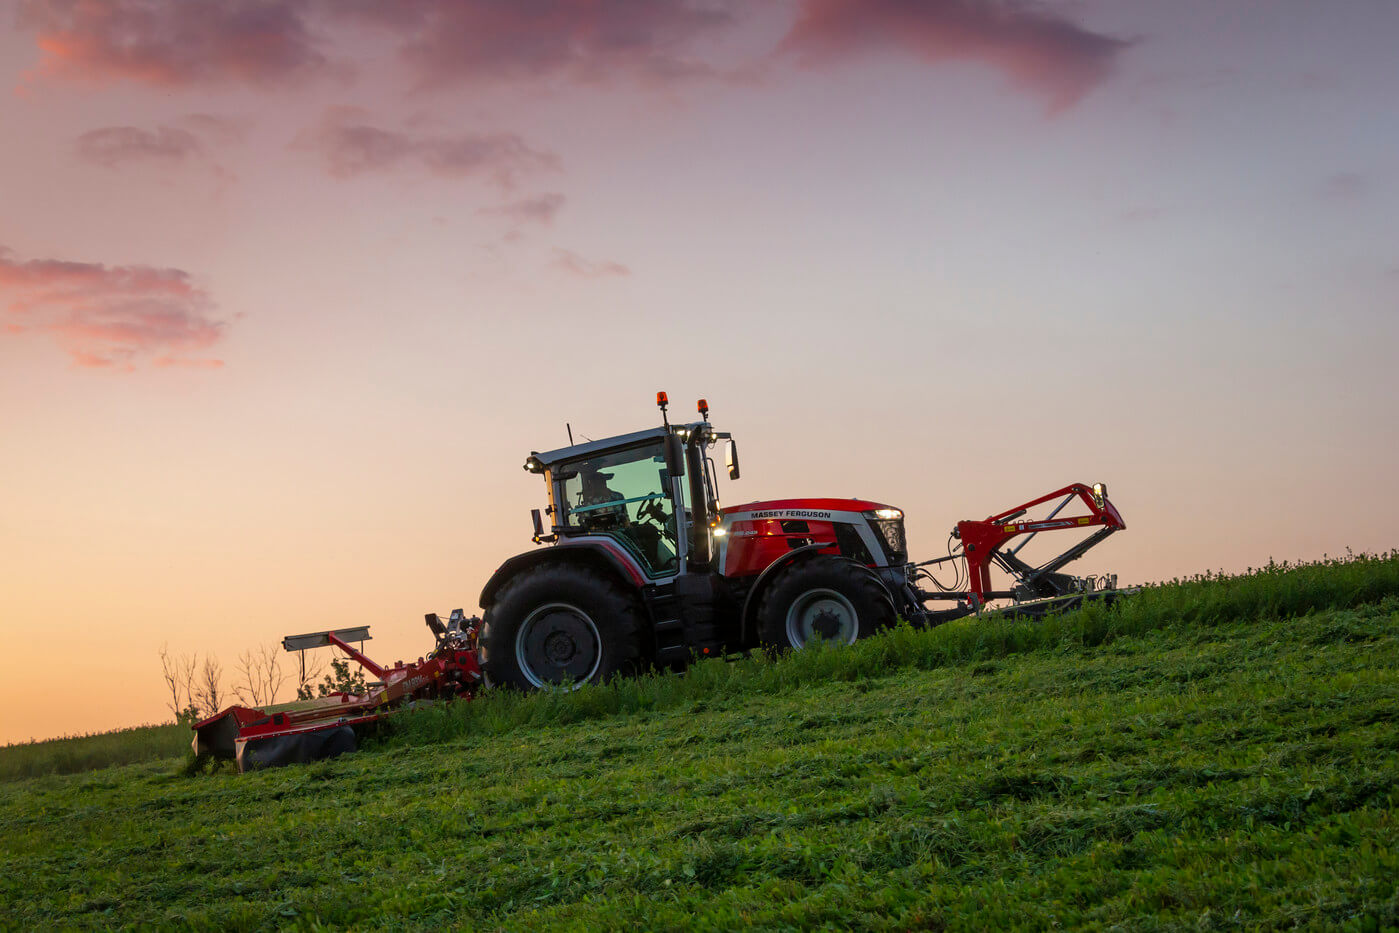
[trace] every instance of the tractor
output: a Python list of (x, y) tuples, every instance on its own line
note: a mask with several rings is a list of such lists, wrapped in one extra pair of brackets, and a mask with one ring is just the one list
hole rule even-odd
[[(479, 632), (479, 656), (487, 683), (528, 690), (597, 681), (649, 666), (678, 669), (694, 660), (764, 646), (771, 650), (800, 649), (816, 641), (850, 644), (900, 620), (929, 626), (982, 611), (992, 600), (1012, 600), (1012, 610), (1029, 614), (1116, 595), (1114, 576), (1075, 578), (1058, 571), (1125, 524), (1101, 485), (1074, 484), (981, 521), (960, 521), (951, 536), (948, 556), (913, 564), (908, 558), (902, 510), (882, 502), (840, 498), (780, 499), (721, 506), (713, 451), (722, 443), (727, 477), (740, 478), (737, 446), (731, 434), (714, 429), (706, 400), (697, 401), (697, 422), (670, 424), (667, 395), (657, 394), (661, 425), (632, 433), (529, 454), (523, 469), (543, 477), (549, 506), (532, 511), (536, 549), (508, 559), (488, 580), (479, 600), (485, 616)], [(1096, 532), (1049, 562), (1033, 567), (1002, 546), (1019, 536), (1072, 527)], [(944, 587), (928, 567), (965, 558), (967, 588)], [(992, 590), (989, 571), (993, 564), (1015, 579), (1012, 589)], [(1023, 520), (1029, 511), (1060, 497), (1064, 500), (1044, 519)], [(1059, 512), (1078, 499), (1087, 514), (1060, 518)], [(950, 608), (927, 609), (926, 602), (950, 600)]]
[[(996, 612), (1036, 615), (1119, 594), (1114, 576), (1075, 578), (1059, 570), (1125, 524), (1101, 485), (1073, 484), (980, 521), (960, 521), (951, 531), (947, 556), (917, 563), (908, 560), (902, 510), (881, 502), (840, 498), (778, 499), (721, 507), (712, 452), (722, 442), (729, 479), (741, 475), (734, 438), (710, 425), (707, 401), (697, 402), (698, 421), (671, 425), (665, 392), (657, 394), (661, 426), (530, 455), (523, 466), (544, 479), (550, 505), (532, 510), (535, 550), (510, 558), (491, 576), (480, 597), (484, 620), (456, 609), (445, 622), (434, 612), (424, 616), (436, 647), (415, 661), (379, 665), (350, 643), (370, 639), (367, 626), (287, 636), (283, 647), (300, 655), (305, 681), (305, 651), (333, 645), (375, 677), (363, 694), (336, 693), (293, 707), (259, 709), (235, 705), (194, 724), (193, 750), (199, 758), (230, 759), (243, 771), (329, 757), (355, 748), (358, 734), (401, 706), (475, 697), (482, 683), (529, 690), (579, 685), (650, 667), (677, 669), (705, 656), (721, 656), (762, 646), (775, 652), (819, 642), (848, 644), (901, 620), (925, 627), (984, 611), (991, 602), (1010, 601)], [(1057, 556), (1034, 567), (1018, 554), (1035, 534), (1064, 528), (1094, 532)], [(950, 563), (958, 570), (952, 586), (943, 585), (929, 568)], [(994, 565), (1015, 581), (1010, 589), (992, 589), (990, 571)], [(1087, 508), (1084, 515), (1060, 515), (1075, 500)], [(1045, 517), (1028, 514), (1060, 499)], [(950, 608), (928, 609), (927, 602), (951, 601)]]

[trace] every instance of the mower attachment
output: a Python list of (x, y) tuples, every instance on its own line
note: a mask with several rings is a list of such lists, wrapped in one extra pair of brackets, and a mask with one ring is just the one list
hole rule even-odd
[(378, 679), (363, 696), (340, 692), (274, 712), (236, 705), (194, 724), (193, 748), (196, 756), (236, 761), (240, 771), (333, 757), (356, 748), (356, 731), (380, 720), (389, 710), (410, 702), (473, 697), (483, 678), (476, 658), (477, 617), (466, 618), (458, 608), (444, 624), (435, 613), (425, 617), (438, 642), (431, 654), (409, 665), (399, 661), (391, 667), (380, 666), (348, 643), (370, 639), (367, 626), (285, 637), (283, 644), (288, 652), (326, 646), (338, 647)]
[[(961, 546), (944, 557), (915, 564), (915, 580), (927, 579), (937, 587), (933, 592), (913, 587), (919, 602), (930, 600), (958, 600), (958, 609), (923, 612), (923, 621), (934, 624), (980, 611), (989, 600), (1009, 599), (1015, 603), (1000, 612), (1020, 616), (1035, 616), (1075, 608), (1090, 598), (1111, 601), (1119, 595), (1115, 575), (1079, 577), (1061, 573), (1061, 569), (1115, 532), (1125, 529), (1125, 521), (1108, 498), (1105, 484), (1073, 484), (979, 521), (959, 521), (950, 535)], [(1017, 557), (1020, 550), (1039, 532), (1070, 529), (1097, 529), (1095, 533), (1036, 567)], [(944, 587), (924, 568), (960, 559), (965, 560), (968, 587), (964, 590)], [(989, 571), (993, 563), (1015, 580), (1011, 589), (993, 590)], [(1024, 520), (1029, 510), (1063, 497), (1045, 518)], [(1061, 516), (1060, 512), (1077, 500), (1087, 508), (1086, 514)], [(1003, 549), (1013, 539), (1023, 535), (1025, 539), (1008, 551)]]

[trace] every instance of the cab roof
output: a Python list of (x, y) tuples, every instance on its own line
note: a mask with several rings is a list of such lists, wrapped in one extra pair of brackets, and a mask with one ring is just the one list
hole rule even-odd
[[(531, 452), (530, 456), (538, 461), (543, 467), (548, 468), (559, 462), (593, 455), (638, 444), (650, 440), (665, 438), (667, 430), (663, 425), (636, 432), (605, 438), (543, 452)], [(672, 424), (669, 429), (689, 432), (697, 428), (703, 421), (684, 424)]]

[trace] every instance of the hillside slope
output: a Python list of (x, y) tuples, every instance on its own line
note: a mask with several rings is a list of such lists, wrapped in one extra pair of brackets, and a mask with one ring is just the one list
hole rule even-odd
[(707, 663), (688, 678), (654, 678), (562, 697), (501, 697), (410, 715), (379, 747), (317, 765), (244, 775), (177, 776), (166, 763), (7, 783), (0, 807), (0, 890), (6, 924), (25, 927), (175, 924), (217, 929), (285, 926), (728, 929), (744, 925), (886, 929), (1129, 925), (1133, 928), (1350, 925), (1360, 930), (1399, 923), (1399, 826), (1399, 561), (1387, 558), (1179, 585), (1141, 596), (1136, 605), (1037, 623), (966, 622), (930, 632), (899, 631), (843, 651), (817, 652), (777, 662)]

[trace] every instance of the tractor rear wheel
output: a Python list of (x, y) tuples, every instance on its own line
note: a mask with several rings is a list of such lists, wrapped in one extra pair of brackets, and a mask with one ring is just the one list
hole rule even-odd
[(514, 686), (525, 691), (568, 684), (596, 683), (634, 667), (639, 653), (640, 610), (635, 597), (603, 574), (577, 564), (549, 563), (522, 571), (500, 589), (493, 604), (486, 610), (480, 639), (482, 668), (489, 684)]
[(793, 564), (781, 570), (763, 594), (757, 610), (757, 617), (763, 642), (776, 649), (801, 648), (815, 641), (832, 641), (838, 644), (850, 644), (894, 623), (896, 614), (886, 589), (877, 577), (865, 567), (851, 560), (835, 557), (817, 556)]

